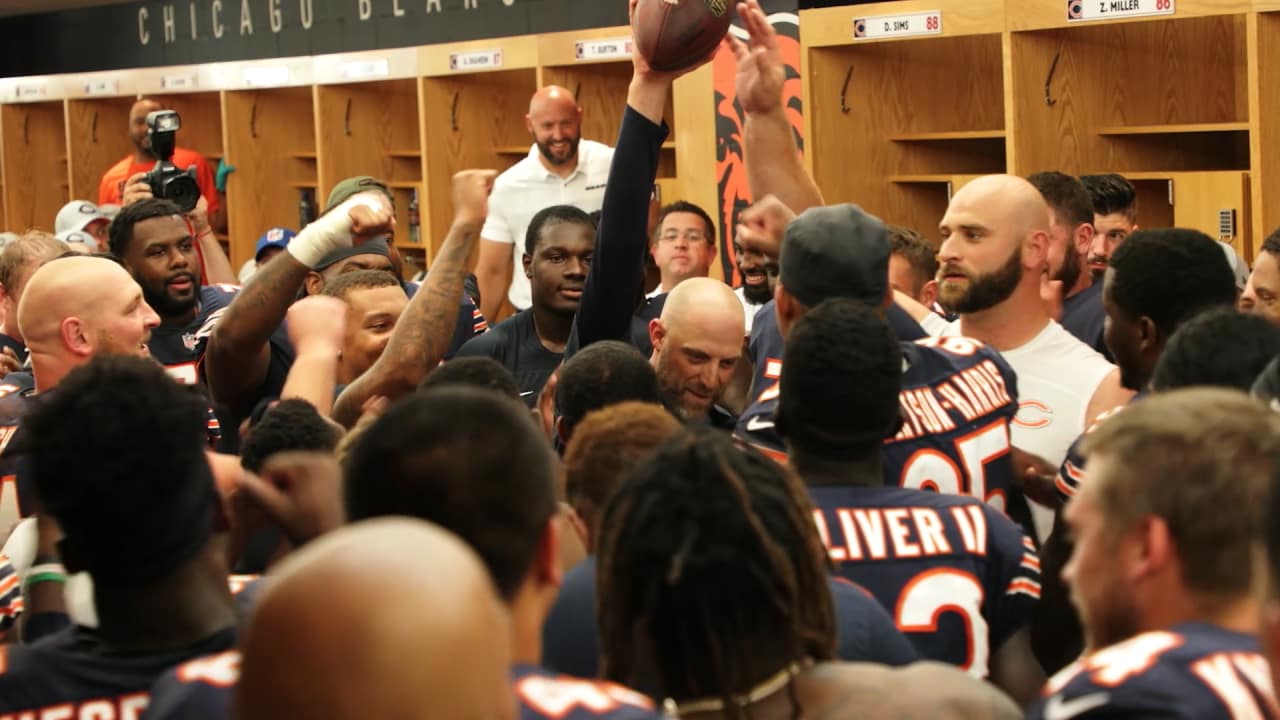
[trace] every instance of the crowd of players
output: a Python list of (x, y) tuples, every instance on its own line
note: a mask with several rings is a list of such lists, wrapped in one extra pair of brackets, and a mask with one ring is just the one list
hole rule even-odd
[[(733, 39), (751, 189), (758, 199), (734, 234), (742, 288), (705, 277), (715, 231), (703, 212), (683, 203), (650, 213), (672, 74), (654, 71), (638, 56), (598, 215), (563, 204), (530, 213), (523, 252), (488, 247), (484, 262), (524, 260), (528, 308), (489, 328), (509, 293), (466, 275), (509, 185), (484, 169), (453, 177), (453, 223), (421, 284), (399, 278), (390, 192), (376, 178), (353, 177), (334, 188), (322, 216), (297, 233), (273, 229), (260, 240), (253, 275), (238, 289), (211, 232), (207, 200), (186, 216), (133, 174), (124, 179), (118, 213), (68, 205), (62, 239), (28, 231), (0, 252), (5, 377), (0, 392), (0, 519), (10, 531), (0, 561), (0, 720), (152, 718), (1120, 718), (1280, 718), (1267, 657), (1280, 653), (1280, 305), (1280, 234), (1265, 242), (1250, 274), (1230, 247), (1189, 229), (1136, 229), (1132, 187), (1118, 176), (983, 176), (956, 192), (939, 224), (938, 247), (853, 205), (828, 205), (801, 163), (781, 100), (784, 71), (772, 31), (756, 0), (737, 6), (750, 40)], [(536, 158), (571, 157), (578, 138), (534, 128)], [(658, 290), (646, 298), (645, 262), (658, 256)]]

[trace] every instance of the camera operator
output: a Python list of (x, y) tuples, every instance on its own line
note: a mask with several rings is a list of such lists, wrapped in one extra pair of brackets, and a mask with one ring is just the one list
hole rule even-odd
[[(160, 159), (153, 150), (147, 120), (149, 114), (163, 109), (159, 103), (150, 99), (140, 99), (131, 107), (129, 119), (129, 134), (135, 149), (134, 153), (120, 160), (105, 173), (100, 183), (98, 205), (113, 204), (124, 205), (125, 187), (136, 176), (152, 169)], [(226, 215), (215, 186), (214, 172), (206, 159), (197, 152), (186, 148), (175, 147), (171, 162), (182, 170), (194, 166), (200, 191), (207, 204), (207, 212), (210, 226), (214, 231), (226, 232)]]

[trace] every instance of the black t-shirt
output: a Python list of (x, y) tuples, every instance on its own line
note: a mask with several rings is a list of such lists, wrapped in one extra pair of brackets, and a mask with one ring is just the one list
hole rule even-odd
[(464, 344), (456, 353), (455, 358), (470, 357), (490, 357), (509, 370), (515, 378), (521, 392), (521, 398), (528, 406), (533, 407), (539, 394), (550, 376), (560, 364), (563, 356), (547, 349), (538, 337), (535, 328), (532, 308), (518, 313)]
[(193, 658), (224, 651), (235, 645), (235, 631), (232, 627), (218, 632), (187, 648), (155, 654), (108, 654), (103, 651), (95, 631), (77, 625), (30, 645), (11, 645), (0, 648), (0, 716), (33, 713), (38, 717), (42, 710), (68, 708), (72, 711), (66, 717), (81, 717), (81, 710), (99, 708), (95, 717), (138, 717), (148, 704), (150, 686), (166, 670)]
[(1062, 326), (1075, 337), (1091, 347), (1108, 359), (1113, 359), (1105, 344), (1103, 337), (1104, 324), (1106, 315), (1102, 302), (1102, 283), (1095, 282), (1090, 287), (1063, 301)]

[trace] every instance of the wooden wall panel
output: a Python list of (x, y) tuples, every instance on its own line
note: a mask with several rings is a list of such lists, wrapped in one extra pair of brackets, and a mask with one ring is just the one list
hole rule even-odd
[[(297, 230), (299, 226), (299, 206), (302, 190), (315, 191), (317, 187), (312, 92), (310, 87), (227, 92), (225, 102), (227, 153), (229, 162), (238, 168), (228, 181), (227, 200), (233, 211), (228, 213), (232, 266), (236, 268), (252, 256), (257, 238), (270, 227), (281, 226)], [(315, 203), (324, 203), (321, 196)]]
[(58, 101), (4, 105), (0, 110), (3, 115), (3, 129), (5, 193), (5, 217), (8, 229), (19, 233), (32, 228), (52, 231), (56, 213), (68, 201), (67, 154), (63, 103)]
[(67, 101), (66, 110), (69, 184), (71, 198), (97, 202), (99, 185), (103, 175), (111, 166), (135, 150), (128, 134), (128, 116), (134, 98), (121, 98), (75, 99)]
[(537, 87), (536, 69), (530, 68), (466, 75), (422, 78), (423, 141), (428, 150), (426, 154), (425, 201), (423, 215), (423, 236), (432, 257), (443, 241), (452, 220), (451, 193), (451, 177), (458, 171), (471, 168), (488, 168), (505, 170), (526, 155), (531, 143), (524, 121), (529, 99)]

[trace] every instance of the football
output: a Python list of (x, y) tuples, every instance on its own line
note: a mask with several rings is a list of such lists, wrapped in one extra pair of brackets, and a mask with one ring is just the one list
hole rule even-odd
[(635, 13), (635, 32), (637, 49), (653, 69), (661, 71), (678, 71), (697, 64), (709, 55), (723, 39), (730, 25), (736, 0), (639, 0)]

